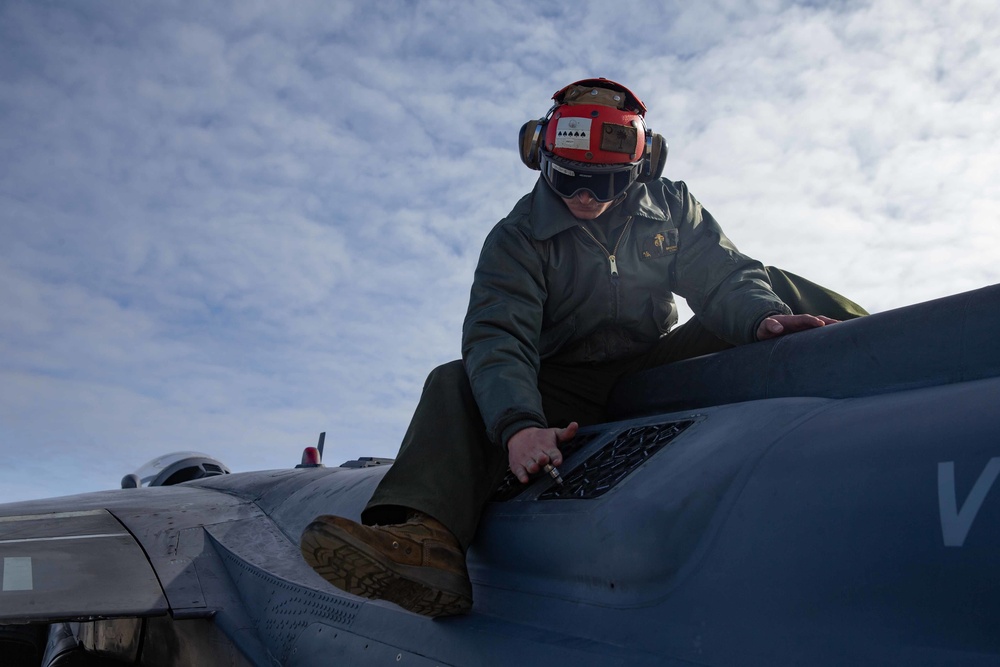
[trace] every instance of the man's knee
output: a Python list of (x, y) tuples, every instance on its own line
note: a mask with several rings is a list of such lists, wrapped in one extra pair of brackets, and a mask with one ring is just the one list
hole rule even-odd
[(423, 394), (436, 400), (459, 400), (464, 404), (475, 404), (471, 385), (462, 360), (455, 360), (436, 367), (428, 376), (423, 389)]
[(772, 266), (766, 266), (765, 270), (774, 292), (797, 314), (821, 315), (840, 320), (847, 320), (867, 315), (868, 311), (851, 300), (818, 284), (797, 275)]
[(468, 380), (464, 365), (462, 360), (455, 360), (441, 365), (432, 370), (425, 382), (425, 389), (432, 384), (441, 383), (445, 383), (452, 384), (458, 382), (467, 382)]

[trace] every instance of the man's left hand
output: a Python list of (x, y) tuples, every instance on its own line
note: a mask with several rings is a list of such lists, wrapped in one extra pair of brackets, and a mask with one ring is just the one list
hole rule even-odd
[(792, 333), (836, 323), (840, 321), (828, 317), (805, 314), (799, 315), (773, 315), (763, 319), (756, 332), (757, 340), (761, 341)]

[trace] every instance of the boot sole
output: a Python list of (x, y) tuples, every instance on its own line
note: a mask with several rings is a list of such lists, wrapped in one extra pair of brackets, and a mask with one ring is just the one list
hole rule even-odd
[(303, 533), (300, 547), (304, 558), (316, 572), (334, 586), (352, 594), (371, 599), (382, 599), (396, 604), (411, 612), (432, 617), (466, 614), (472, 607), (471, 588), (467, 580), (435, 568), (409, 566), (396, 563), (351, 535), (332, 530), (327, 524), (317, 521), (309, 525)]

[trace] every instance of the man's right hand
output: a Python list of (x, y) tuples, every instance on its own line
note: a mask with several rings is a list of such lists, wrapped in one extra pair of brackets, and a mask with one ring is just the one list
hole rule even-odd
[(775, 314), (764, 319), (760, 324), (756, 332), (757, 341), (763, 341), (792, 333), (832, 324), (838, 323), (838, 320), (822, 316), (815, 316), (807, 314), (791, 315)]
[(547, 428), (529, 427), (519, 431), (508, 440), (509, 467), (522, 484), (527, 483), (531, 475), (539, 472), (543, 466), (550, 463), (554, 466), (562, 465), (562, 457), (558, 444), (572, 440), (578, 429), (578, 422), (573, 422), (564, 428)]

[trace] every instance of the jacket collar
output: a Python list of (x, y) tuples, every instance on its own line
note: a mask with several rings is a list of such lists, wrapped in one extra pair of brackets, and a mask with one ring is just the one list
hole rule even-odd
[(671, 219), (670, 210), (662, 203), (657, 203), (650, 194), (650, 186), (657, 188), (662, 188), (662, 181), (655, 181), (650, 184), (635, 183), (630, 187), (626, 199), (619, 208), (626, 211), (628, 215), (641, 217), (660, 222), (665, 222)]
[[(551, 238), (559, 233), (577, 226), (581, 221), (571, 214), (563, 202), (548, 185), (540, 176), (532, 192), (530, 214), (532, 236), (537, 240), (541, 241)], [(654, 204), (644, 184), (636, 183), (631, 186), (624, 201), (605, 213), (599, 220), (610, 220), (612, 228), (617, 218), (634, 215), (662, 221), (669, 219), (669, 212)]]

